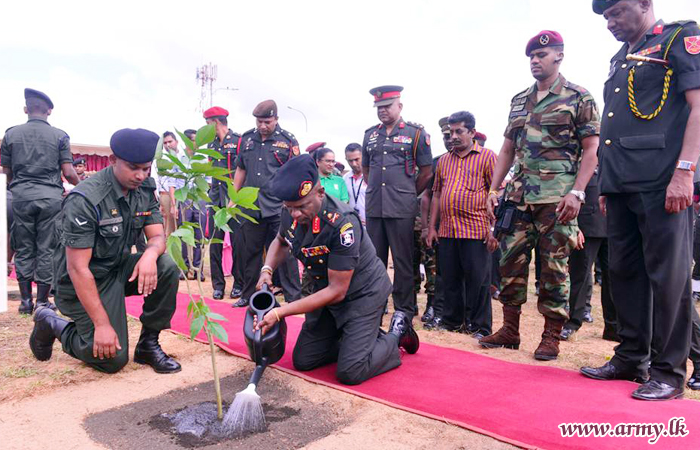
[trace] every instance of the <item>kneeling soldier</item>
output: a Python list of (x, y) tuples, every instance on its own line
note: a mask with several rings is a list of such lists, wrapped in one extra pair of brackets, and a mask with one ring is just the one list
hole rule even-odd
[(264, 332), (285, 316), (306, 313), (306, 320), (299, 335), (293, 355), (295, 369), (305, 371), (337, 361), (337, 378), (343, 384), (357, 384), (401, 365), (399, 346), (412, 354), (418, 350), (419, 340), (410, 323), (410, 317), (399, 311), (395, 311), (388, 334), (380, 329), (385, 304), (392, 287), (384, 266), (378, 257), (358, 214), (353, 208), (325, 194), (319, 182), (317, 166), (309, 155), (302, 155), (287, 162), (278, 172), (272, 183), (272, 194), (284, 202), (279, 234), (270, 247), (257, 286), (271, 285), (273, 269), (284, 262), (290, 248), (294, 256), (303, 262), (314, 283), (313, 294), (296, 301), (271, 310), (256, 327)]
[[(61, 236), (54, 257), (55, 300), (59, 310), (74, 321), (67, 321), (48, 308), (39, 308), (34, 317), (35, 325), (30, 338), (30, 347), (36, 358), (43, 361), (50, 359), (54, 340), (59, 338), (66, 353), (103, 372), (115, 373), (128, 363), (128, 332), (124, 296), (143, 294), (145, 301), (140, 319), (143, 326), (134, 356), (134, 362), (151, 365), (157, 373), (178, 372), (182, 367), (162, 350), (158, 340), (160, 331), (168, 328), (176, 307), (178, 272), (175, 263), (166, 254), (163, 221), (155, 194), (155, 182), (149, 175), (159, 138), (155, 133), (141, 129), (123, 129), (113, 134), (110, 144), (113, 153), (110, 157), (111, 165), (78, 185), (64, 200), (62, 221), (57, 230)], [(143, 229), (149, 243), (143, 253), (131, 254), (131, 248)]]

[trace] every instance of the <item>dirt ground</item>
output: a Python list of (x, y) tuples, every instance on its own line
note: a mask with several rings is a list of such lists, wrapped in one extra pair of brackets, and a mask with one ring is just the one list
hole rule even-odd
[[(97, 416), (108, 417), (116, 411), (126, 411), (138, 402), (160, 405), (156, 397), (178, 390), (191, 392), (202, 391), (202, 402), (215, 399), (207, 389), (198, 387), (198, 383), (212, 382), (211, 365), (207, 347), (171, 333), (163, 333), (161, 340), (164, 348), (182, 363), (183, 371), (173, 375), (157, 375), (150, 368), (130, 363), (120, 373), (113, 375), (101, 374), (64, 354), (56, 343), (51, 361), (41, 363), (33, 358), (27, 343), (33, 323), (31, 317), (18, 315), (19, 292), (15, 281), (8, 280), (9, 311), (0, 315), (0, 449), (60, 448), (65, 449), (117, 448), (126, 449), (151, 446), (153, 429), (143, 423), (130, 431), (134, 437), (127, 442), (99, 437), (91, 425)], [(364, 449), (377, 448), (447, 450), (452, 449), (502, 449), (515, 447), (455, 426), (402, 411), (329, 388), (316, 385), (269, 368), (265, 378), (286, 388), (293, 409), (302, 402), (333, 418), (325, 436), (312, 441), (290, 441), (272, 446), (266, 439), (281, 439), (279, 434), (261, 435), (246, 444), (246, 448)], [(554, 362), (537, 362), (532, 356), (542, 331), (543, 319), (537, 312), (533, 288), (531, 284), (529, 302), (525, 305), (521, 323), (521, 350), (484, 350), (469, 336), (455, 333), (426, 331), (415, 321), (421, 341), (489, 355), (501, 359), (528, 364), (547, 365), (576, 370), (583, 365), (601, 365), (613, 355), (614, 343), (601, 340), (602, 322), (599, 287), (595, 286), (593, 297), (593, 323), (584, 325), (571, 342), (562, 342), (560, 358)], [(217, 350), (217, 360), (222, 376), (235, 381), (236, 375), (252, 372), (252, 363)], [(129, 319), (130, 353), (132, 353), (140, 328), (138, 320)], [(503, 321), (499, 302), (493, 302), (494, 331), (498, 329)], [(184, 448), (172, 440), (156, 448)], [(686, 390), (686, 398), (700, 400), (700, 393)], [(236, 390), (224, 390), (225, 401), (231, 402)], [(212, 295), (209, 280), (203, 284), (206, 296)], [(419, 294), (420, 311), (424, 310), (425, 294)], [(186, 292), (186, 285), (181, 281), (180, 292)], [(178, 409), (174, 401), (168, 411)], [(288, 421), (290, 426), (296, 423), (292, 416)], [(388, 326), (388, 315), (383, 326)], [(123, 430), (123, 424), (115, 430)]]

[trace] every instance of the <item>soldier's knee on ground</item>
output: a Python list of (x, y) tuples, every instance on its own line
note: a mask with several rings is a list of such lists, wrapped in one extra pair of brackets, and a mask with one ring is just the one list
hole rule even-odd
[(98, 360), (91, 363), (89, 365), (94, 368), (102, 372), (111, 374), (119, 372), (121, 370), (128, 364), (129, 358), (128, 350), (123, 348), (119, 351), (115, 357), (102, 360)]
[(341, 384), (350, 385), (356, 385), (362, 383), (366, 378), (362, 370), (358, 366), (358, 364), (348, 366), (339, 363), (336, 373), (336, 377)]
[(176, 264), (170, 256), (166, 254), (160, 255), (157, 260), (157, 269), (159, 277), (163, 280), (168, 281), (175, 281), (179, 280), (179, 269)]
[(293, 353), (292, 360), (294, 368), (299, 371), (309, 371), (314, 369), (319, 366), (316, 362), (311, 360), (307, 357), (295, 347)]

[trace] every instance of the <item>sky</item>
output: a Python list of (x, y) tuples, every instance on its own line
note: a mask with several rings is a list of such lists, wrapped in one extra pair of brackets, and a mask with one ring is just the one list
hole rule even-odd
[[(31, 2), (5, 2), (0, 35), (0, 128), (25, 122), (23, 88), (30, 87), (47, 93), (56, 105), (49, 123), (68, 132), (73, 143), (108, 145), (112, 133), (121, 128), (144, 128), (159, 132), (203, 126), (202, 109), (210, 106), (209, 98), (201, 99), (201, 84), (195, 77), (197, 68), (210, 63), (218, 66), (212, 103), (230, 110), (229, 127), (240, 133), (256, 126), (252, 111), (261, 100), (274, 99), (278, 104), (280, 126), (296, 134), (302, 148), (322, 140), (336, 152), (336, 160), (343, 161), (343, 148), (350, 142), (361, 142), (366, 129), (378, 122), (369, 89), (386, 84), (402, 84), (403, 119), (422, 124), (433, 137), (433, 155), (444, 153), (437, 120), (456, 111), (467, 110), (476, 116), (476, 128), (488, 136), (487, 147), (499, 152), (512, 97), (533, 83), (524, 49), (528, 39), (544, 29), (560, 31), (565, 41), (565, 56), (560, 72), (570, 81), (590, 90), (602, 109), (602, 90), (611, 58), (621, 46), (607, 30), (605, 20), (592, 12), (590, 0), (390, 1), (234, 1), (210, 2), (176, 1), (60, 2), (39, 0)], [(656, 1), (656, 17), (669, 21), (700, 17), (697, 0)]]

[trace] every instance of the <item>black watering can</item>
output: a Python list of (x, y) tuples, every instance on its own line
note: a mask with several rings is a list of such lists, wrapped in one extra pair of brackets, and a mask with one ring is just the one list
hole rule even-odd
[(266, 313), (279, 305), (266, 283), (262, 288), (251, 296), (244, 323), (244, 337), (250, 357), (257, 365), (249, 383), (257, 385), (267, 365), (274, 364), (281, 359), (285, 351), (287, 328), (284, 318), (273, 326), (263, 336), (261, 330), (254, 331), (253, 325), (255, 317), (260, 323)]

